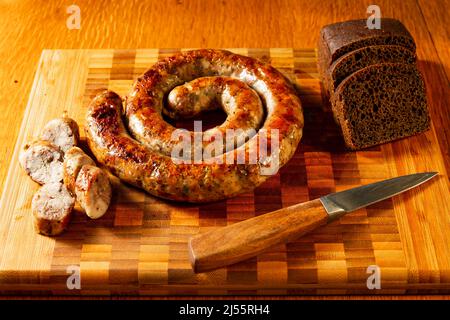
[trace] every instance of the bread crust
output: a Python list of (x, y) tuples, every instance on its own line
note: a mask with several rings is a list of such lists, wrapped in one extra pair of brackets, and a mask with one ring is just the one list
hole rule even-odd
[(375, 45), (361, 48), (345, 54), (332, 63), (325, 75), (326, 78), (325, 85), (328, 95), (331, 96), (341, 82), (353, 73), (361, 69), (370, 65), (382, 63), (398, 63), (415, 64), (416, 60), (416, 54), (403, 46), (391, 45)]
[(404, 47), (415, 53), (416, 47), (414, 40), (409, 32), (402, 23), (398, 20), (390, 18), (381, 18), (381, 29), (368, 29), (366, 24), (368, 20), (364, 19), (344, 21), (324, 26), (321, 30), (319, 40), (318, 49), (319, 72), (324, 75), (333, 62), (345, 54), (352, 51), (363, 47), (377, 45), (399, 45)]

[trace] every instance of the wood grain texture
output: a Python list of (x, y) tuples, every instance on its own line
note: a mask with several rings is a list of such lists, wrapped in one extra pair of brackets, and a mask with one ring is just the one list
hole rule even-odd
[[(321, 25), (348, 19), (366, 17), (365, 11), (371, 1), (348, 0), (344, 1), (324, 0), (275, 0), (264, 2), (253, 0), (247, 1), (233, 0), (217, 1), (181, 0), (159, 1), (119, 1), (104, 3), (100, 1), (75, 1), (82, 9), (82, 30), (68, 30), (65, 25), (66, 17), (65, 8), (74, 2), (64, 0), (43, 2), (11, 0), (1, 0), (0, 5), (0, 98), (2, 104), (0, 135), (0, 190), (4, 188), (7, 172), (16, 141), (20, 135), (21, 119), (25, 117), (25, 109), (43, 49), (84, 48), (141, 48), (164, 47), (315, 47)], [(390, 16), (400, 19), (412, 33), (417, 43), (421, 70), (425, 75), (434, 126), (447, 171), (450, 171), (450, 146), (448, 78), (450, 64), (448, 30), (446, 22), (449, 0), (429, 1), (415, 0), (401, 1), (377, 1), (384, 16)], [(358, 183), (354, 155), (334, 155), (325, 159), (332, 162), (335, 166), (324, 166), (334, 174), (347, 182)], [(410, 265), (415, 268), (409, 277), (419, 281), (418, 262), (412, 250), (414, 237), (403, 235), (409, 253), (406, 257)], [(239, 210), (240, 201), (231, 201), (233, 207), (231, 221), (252, 215), (254, 209), (260, 210), (259, 206), (250, 205), (245, 209)], [(407, 231), (410, 221), (402, 216), (397, 218), (399, 225)], [(371, 162), (362, 165), (362, 172), (371, 175)], [(396, 163), (391, 159), (389, 173), (395, 174)], [(105, 79), (89, 79), (91, 84), (105, 82)], [(420, 209), (420, 224), (426, 225)], [(127, 217), (123, 215), (117, 220), (123, 224)], [(405, 213), (407, 209), (400, 204), (395, 204)], [(308, 200), (306, 195), (295, 200)], [(353, 235), (347, 234), (344, 239), (350, 239)], [(383, 246), (382, 235), (378, 247)], [(143, 218), (138, 215), (133, 223)], [(420, 231), (429, 235), (429, 229)], [(349, 165), (348, 156), (353, 164)], [(13, 277), (17, 272), (11, 271)]]
[(446, 74), (447, 83), (444, 83), (448, 89), (450, 78), (450, 49), (449, 45), (450, 37), (450, 27), (448, 29), (446, 15), (442, 13), (447, 12), (450, 5), (450, 0), (443, 0), (431, 2), (424, 0), (417, 0), (419, 5), (431, 39), (442, 66)]
[[(0, 135), (0, 190), (4, 186), (6, 172), (19, 132), (20, 125), (41, 53), (43, 49), (90, 48), (224, 47), (315, 47), (320, 29), (323, 25), (347, 19), (366, 17), (366, 7), (373, 2), (366, 0), (275, 0), (267, 1), (251, 0), (247, 1), (235, 0), (212, 1), (194, 0), (154, 0), (142, 1), (118, 0), (113, 2), (79, 0), (75, 2), (81, 7), (81, 30), (69, 30), (66, 26), (66, 7), (74, 1), (54, 0), (37, 3), (30, 0), (1, 0), (0, 5), (0, 98), (2, 104)], [(448, 86), (448, 72), (450, 68), (448, 28), (446, 23), (449, 0), (427, 1), (377, 0), (383, 15), (400, 19), (412, 33), (418, 45), (419, 59), (423, 60), (421, 68), (429, 85), (429, 95), (434, 101), (432, 115), (447, 170), (450, 171), (450, 122)]]
[[(435, 129), (420, 135), (362, 151), (347, 152), (330, 110), (324, 107), (316, 66), (316, 53), (314, 49), (233, 49), (233, 51), (268, 61), (285, 74), (296, 86), (303, 105), (306, 123), (301, 144), (293, 158), (279, 173), (251, 193), (224, 201), (196, 206), (171, 203), (154, 198), (114, 180), (114, 200), (109, 211), (100, 220), (91, 220), (78, 211), (65, 234), (54, 239), (36, 235), (32, 229), (29, 201), (37, 187), (19, 168), (17, 158), (20, 146), (36, 137), (46, 122), (66, 111), (83, 127), (87, 104), (99, 89), (109, 88), (123, 95), (127, 93), (133, 81), (161, 56), (171, 55), (181, 49), (97, 50), (47, 50), (43, 52), (10, 167), (0, 207), (0, 292), (11, 294), (117, 295), (122, 293), (146, 295), (261, 294), (387, 294), (448, 293), (450, 289), (450, 238), (449, 227), (450, 197), (447, 176)], [(441, 175), (426, 184), (399, 196), (357, 211), (286, 245), (280, 245), (251, 259), (208, 273), (194, 275), (189, 260), (187, 246), (190, 236), (319, 197), (326, 194), (400, 175), (424, 171), (439, 171)], [(368, 265), (378, 265), (382, 271), (382, 290), (375, 292), (366, 289)], [(70, 291), (66, 288), (67, 266), (80, 266), (83, 290)]]
[(317, 228), (326, 224), (328, 219), (328, 215), (319, 199), (314, 200), (284, 208), (268, 213), (222, 228), (197, 235), (189, 240), (189, 250), (190, 260), (195, 273), (199, 273), (209, 271), (248, 259), (257, 255), (277, 245), (281, 245), (296, 239)]

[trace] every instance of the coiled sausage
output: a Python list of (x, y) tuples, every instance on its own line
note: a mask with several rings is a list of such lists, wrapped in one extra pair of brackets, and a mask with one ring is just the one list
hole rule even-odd
[[(215, 201), (253, 190), (269, 177), (262, 170), (276, 164), (282, 166), (291, 158), (302, 136), (303, 118), (300, 100), (288, 80), (274, 68), (257, 60), (223, 50), (208, 50), (204, 49), (184, 52), (159, 61), (137, 80), (126, 100), (126, 110), (123, 116), (122, 101), (118, 95), (110, 91), (103, 92), (93, 99), (88, 109), (85, 128), (89, 146), (98, 161), (103, 164), (114, 174), (124, 181), (139, 187), (156, 196), (177, 201), (200, 202)], [(174, 112), (172, 107), (164, 107), (165, 101), (172, 90), (178, 86), (195, 81), (203, 77), (223, 77), (219, 82), (232, 78), (240, 81), (243, 88), (251, 88), (255, 93), (250, 103), (257, 110), (257, 103), (253, 98), (260, 98), (265, 108), (265, 120), (260, 123), (259, 131), (247, 141), (231, 151), (215, 155), (199, 163), (180, 163), (168, 154), (173, 148), (172, 135), (175, 128), (164, 120), (162, 114)], [(238, 161), (243, 154), (245, 159), (251, 159), (261, 144), (261, 137), (266, 138), (267, 148), (273, 147), (273, 140), (278, 146), (277, 150), (257, 159), (256, 163)], [(253, 113), (243, 123), (258, 122), (258, 116)], [(188, 108), (195, 109), (187, 103), (180, 103)], [(181, 114), (191, 111), (182, 110), (174, 113)], [(240, 104), (237, 109), (246, 107)], [(215, 83), (211, 78), (208, 83)], [(123, 124), (122, 115), (127, 127)]]

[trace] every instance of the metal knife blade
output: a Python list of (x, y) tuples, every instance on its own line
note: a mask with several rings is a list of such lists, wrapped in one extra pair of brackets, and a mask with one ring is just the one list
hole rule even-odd
[(329, 220), (334, 220), (344, 214), (386, 199), (411, 189), (431, 179), (436, 176), (439, 172), (427, 172), (425, 173), (420, 173), (407, 175), (385, 180), (335, 193), (329, 194), (320, 198), (321, 203), (329, 214)]
[(196, 273), (211, 270), (241, 261), (266, 251), (268, 248), (292, 241), (344, 214), (388, 198), (417, 186), (436, 176), (438, 172), (430, 172), (404, 176), (382, 181), (340, 192), (335, 193), (316, 199), (294, 205), (261, 215), (192, 237), (188, 246), (191, 263)]

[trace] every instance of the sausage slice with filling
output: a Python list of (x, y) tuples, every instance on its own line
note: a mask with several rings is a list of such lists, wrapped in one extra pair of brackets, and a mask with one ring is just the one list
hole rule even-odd
[(75, 185), (78, 174), (83, 166), (84, 165), (90, 165), (95, 166), (95, 163), (89, 156), (85, 154), (83, 150), (77, 147), (71, 147), (65, 154), (63, 167), (64, 177), (64, 183), (68, 189), (72, 194), (75, 194)]
[(60, 181), (55, 183), (50, 183), (43, 186), (36, 192), (32, 199), (32, 210), (34, 218), (34, 225), (37, 232), (44, 235), (53, 236), (62, 233), (68, 225), (75, 202), (74, 197), (70, 194), (65, 186)]
[(33, 180), (41, 185), (46, 183), (59, 182), (63, 180), (63, 155), (58, 147), (46, 141), (38, 141), (26, 146), (19, 156), (19, 162), (22, 167), (31, 178)]
[(77, 145), (80, 139), (79, 132), (79, 128), (77, 124), (73, 119), (67, 117), (63, 117), (54, 119), (48, 122), (44, 128), (41, 134), (40, 139), (52, 143), (57, 146), (64, 152), (68, 151), (72, 147)]
[(97, 167), (90, 165), (84, 165), (79, 172), (75, 184), (75, 193), (79, 203), (89, 217), (93, 219), (97, 219), (104, 215), (108, 208), (111, 200), (111, 192), (112, 194), (109, 178), (105, 171)]

